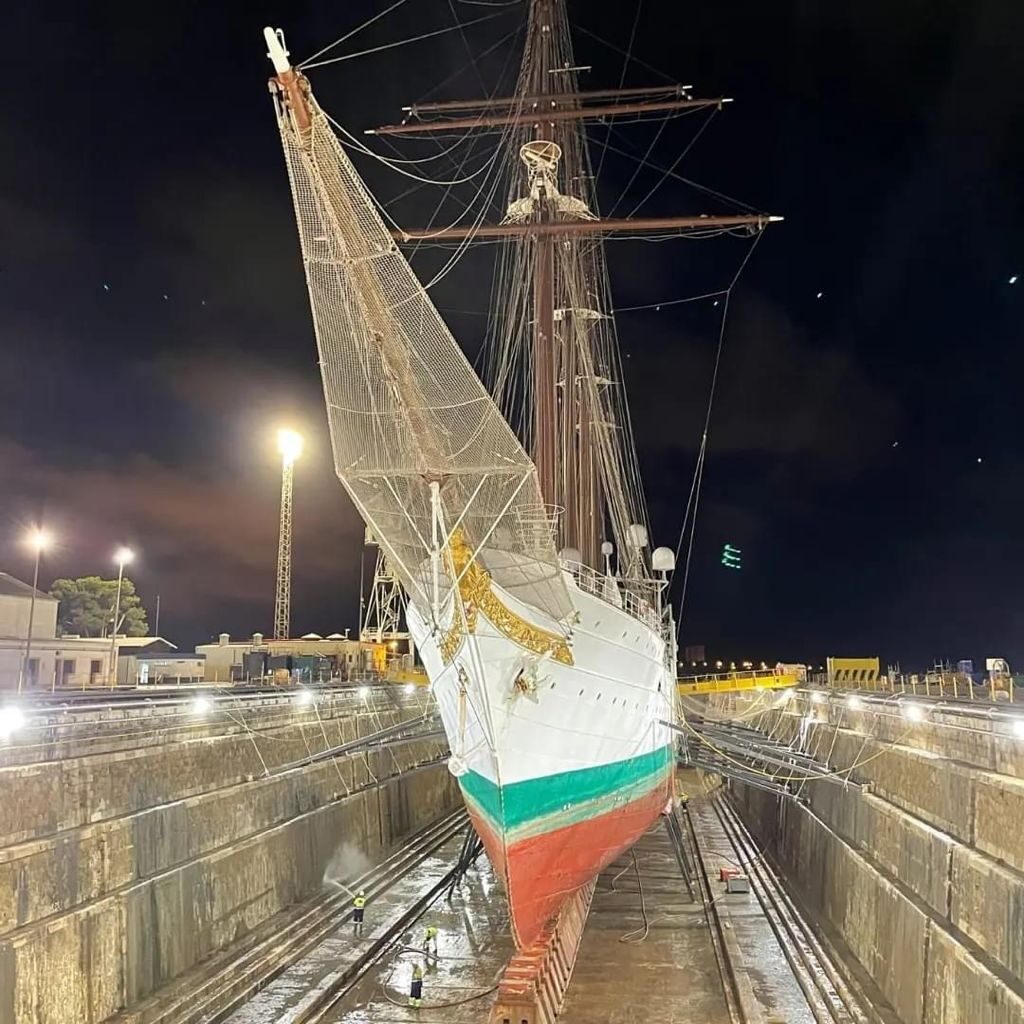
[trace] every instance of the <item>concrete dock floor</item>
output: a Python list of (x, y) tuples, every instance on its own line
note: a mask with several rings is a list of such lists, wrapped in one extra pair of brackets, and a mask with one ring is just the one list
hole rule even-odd
[[(746, 974), (754, 1000), (765, 1022), (783, 1021), (787, 1024), (816, 1024), (813, 1014), (757, 897), (751, 893), (716, 897), (725, 926), (731, 929), (742, 961), (737, 967)], [(737, 867), (736, 853), (709, 799), (691, 800), (691, 813), (695, 828), (698, 832), (712, 887), (716, 888), (719, 869), (723, 867)]]
[[(703, 906), (688, 893), (665, 829), (659, 823), (600, 876), (562, 1016), (561, 1024), (728, 1024), (730, 1019)], [(513, 950), (503, 893), (484, 855), (449, 897), (440, 896), (405, 937), (405, 944), (389, 948), (333, 1012), (330, 1019), (343, 1024), (479, 1024), (487, 1019), (497, 981)], [(748, 993), (764, 1023), (813, 1024), (812, 1015), (754, 894), (724, 895), (716, 878), (719, 865), (733, 865), (734, 853), (711, 806), (701, 799), (690, 803), (717, 901)], [(335, 976), (420, 893), (427, 890), (457, 855), (460, 841), (454, 841), (368, 908), (366, 935), (356, 940), (346, 927), (288, 971), (230, 1018), (230, 1024), (259, 1024), (292, 1019), (304, 1003)], [(426, 965), (421, 1008), (407, 1006), (411, 974), (417, 961)], [(420, 951), (428, 923), (439, 928), (437, 963), (425, 959)]]
[[(561, 1021), (565, 1024), (697, 1024), (729, 1024), (729, 1015), (701, 903), (691, 901), (664, 827), (657, 825), (635, 845), (636, 869), (630, 852), (622, 856), (600, 876)], [(645, 938), (640, 885), (649, 925)]]
[(409, 935), (410, 946), (422, 946), (426, 925), (438, 926), (438, 962), (428, 963), (424, 978), (422, 1006), (417, 1010), (406, 1006), (414, 963), (425, 963), (422, 955), (393, 949), (385, 952), (375, 968), (369, 971), (341, 1005), (332, 1019), (347, 1024), (397, 1024), (404, 1021), (420, 1024), (480, 1024), (485, 1021), (493, 999), (493, 988), (513, 951), (504, 896), (485, 856), (481, 856), (450, 898), (438, 898)]

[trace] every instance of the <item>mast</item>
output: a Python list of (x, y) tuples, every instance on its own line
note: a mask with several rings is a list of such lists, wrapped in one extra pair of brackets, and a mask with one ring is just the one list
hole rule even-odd
[(383, 125), (368, 133), (399, 137), (456, 131), (500, 131), (512, 173), (508, 210), (501, 223), (419, 230), (407, 227), (391, 232), (396, 241), (503, 241), (499, 258), (506, 271), (495, 278), (515, 290), (510, 324), (498, 324), (494, 344), (504, 364), (518, 359), (525, 391), (495, 380), (511, 417), (527, 397), (524, 431), (544, 502), (563, 509), (558, 531), (558, 547), (578, 551), (581, 561), (599, 568), (601, 542), (613, 537), (622, 556), (639, 565), (629, 539), (632, 524), (645, 522), (644, 500), (639, 491), (639, 470), (626, 406), (602, 242), (604, 236), (704, 236), (711, 233), (756, 234), (780, 218), (761, 213), (623, 218), (600, 218), (584, 129), (586, 121), (721, 109), (729, 97), (693, 98), (690, 86), (674, 84), (580, 91), (564, 0), (530, 0), (524, 52), (514, 96), (431, 102), (404, 108), (408, 116), (401, 124)]
[[(534, 306), (533, 355), (534, 382), (533, 455), (544, 500), (550, 504), (556, 504), (556, 361), (554, 327), (554, 236), (535, 234), (532, 239), (535, 252), (533, 280)], [(529, 33), (536, 57), (533, 63), (530, 92), (541, 97), (540, 108), (544, 106), (543, 97), (549, 92), (552, 64), (550, 46), (552, 38), (552, 0), (536, 0), (531, 4)], [(543, 187), (534, 214), (535, 223), (551, 223), (553, 210), (548, 189)], [(552, 132), (549, 122), (542, 120), (536, 125), (536, 139), (540, 142), (551, 142)]]

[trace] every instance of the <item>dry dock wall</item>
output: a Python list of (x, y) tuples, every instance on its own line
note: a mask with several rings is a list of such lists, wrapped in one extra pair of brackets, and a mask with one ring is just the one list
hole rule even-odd
[(853, 712), (839, 705), (808, 707), (795, 700), (761, 724), (788, 741), (803, 735), (803, 748), (866, 785), (861, 789), (819, 780), (805, 785), (797, 802), (734, 783), (735, 800), (748, 824), (786, 874), (803, 902), (824, 918), (906, 1024), (1024, 1024), (1024, 785), (1019, 778), (1024, 747), (1004, 723), (973, 721), (937, 713), (926, 722), (910, 723), (894, 710)]
[(325, 698), (316, 709), (300, 708), (289, 700), (270, 701), (198, 722), (186, 714), (112, 712), (110, 717), (79, 715), (73, 723), (55, 715), (34, 733), (32, 745), (0, 752), (0, 1024), (82, 1024), (101, 1021), (134, 1004), (284, 909), (321, 889), (328, 866), (342, 858), (341, 875), (380, 858), (400, 839), (455, 805), (458, 793), (442, 761), (443, 743), (421, 740), (374, 753), (329, 760), (268, 775), (313, 753), (421, 714), (420, 706), (383, 703), (370, 712), (350, 700)]

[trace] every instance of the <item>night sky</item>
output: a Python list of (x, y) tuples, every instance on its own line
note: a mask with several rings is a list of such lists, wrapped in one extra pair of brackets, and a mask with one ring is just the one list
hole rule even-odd
[[(687, 177), (787, 219), (763, 237), (732, 294), (682, 638), (721, 656), (816, 661), (827, 655), (873, 655), (919, 667), (941, 658), (1024, 657), (1024, 602), (1015, 588), (1024, 570), (1024, 453), (1018, 383), (1024, 372), (1024, 177), (1024, 6), (1004, 0), (833, 3), (643, 2), (632, 53), (700, 95), (734, 96), (677, 169)], [(355, 624), (362, 527), (332, 471), (312, 331), (282, 156), (268, 96), (263, 24), (282, 24), (294, 57), (304, 59), (387, 5), (380, 3), (67, 4), (18, 5), (9, 18), (0, 190), (0, 570), (31, 575), (22, 533), (41, 517), (60, 539), (41, 576), (112, 572), (112, 550), (123, 542), (139, 550), (132, 575), (149, 607), (162, 594), (161, 632), (185, 648), (224, 630), (241, 635), (271, 626), (279, 473), (273, 430), (286, 423), (307, 434), (307, 452), (296, 469), (293, 631), (326, 633)], [(354, 132), (400, 118), (400, 110), (461, 69), (433, 98), (471, 97), (493, 89), (519, 59), (510, 41), (473, 65), (468, 58), (513, 32), (526, 10), (453, 0), (411, 0), (329, 54), (365, 49), (494, 14), (467, 29), (310, 72), (321, 104)], [(705, 302), (620, 313), (618, 323), (656, 542), (675, 546), (696, 456), (721, 310)], [(727, 285), (747, 245), (730, 239), (608, 244), (616, 307), (668, 302)], [(482, 342), (492, 253), (466, 257), (432, 292), (471, 354)], [(433, 213), (439, 192), (402, 178), (370, 159), (356, 163), (399, 222), (418, 227)], [(630, 37), (636, 5), (571, 2), (576, 24), (624, 48)], [(583, 32), (575, 38), (585, 89), (618, 85), (624, 56)], [(671, 180), (639, 208), (652, 214), (729, 208)], [(670, 165), (703, 122), (690, 116), (671, 123), (652, 148), (652, 160)], [(605, 211), (616, 203), (636, 165), (609, 151), (600, 196)], [(644, 152), (657, 126), (615, 129), (611, 146)], [(615, 213), (626, 215), (662, 176), (649, 168), (637, 176)], [(741, 572), (718, 564), (724, 542), (743, 548)], [(450, 254), (425, 249), (413, 264), (427, 276)], [(631, 62), (626, 86), (666, 80)], [(607, 131), (591, 129), (598, 153)]]

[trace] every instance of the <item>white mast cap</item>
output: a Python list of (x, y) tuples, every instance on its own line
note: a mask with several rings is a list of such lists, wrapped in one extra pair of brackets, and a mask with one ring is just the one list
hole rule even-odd
[(272, 63), (277, 74), (282, 74), (292, 69), (288, 58), (289, 54), (284, 45), (283, 32), (266, 26), (263, 31), (268, 50), (268, 56)]

